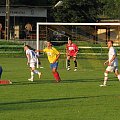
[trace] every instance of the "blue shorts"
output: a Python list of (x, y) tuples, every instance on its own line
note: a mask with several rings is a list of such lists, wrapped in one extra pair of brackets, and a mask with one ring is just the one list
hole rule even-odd
[(2, 70), (3, 72), (1, 65), (0, 68), (0, 79), (2, 75)]
[(51, 69), (59, 67), (58, 66), (58, 62), (54, 62), (56, 63), (51, 63), (50, 66)]

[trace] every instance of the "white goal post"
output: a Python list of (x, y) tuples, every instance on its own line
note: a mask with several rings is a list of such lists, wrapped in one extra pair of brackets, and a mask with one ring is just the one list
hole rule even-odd
[[(51, 25), (58, 26), (60, 25), (65, 26), (112, 26), (112, 25), (116, 26), (120, 26), (120, 23), (58, 23), (44, 22), (37, 22), (36, 33), (37, 31), (36, 36), (37, 40), (36, 41), (36, 49), (38, 50), (40, 47), (39, 42), (40, 44), (39, 39), (39, 32), (40, 26), (44, 26), (43, 25), (47, 26)], [(38, 63), (37, 66), (38, 68)]]

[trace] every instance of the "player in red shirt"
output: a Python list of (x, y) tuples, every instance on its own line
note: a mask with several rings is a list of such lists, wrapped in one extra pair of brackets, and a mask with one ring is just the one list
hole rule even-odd
[(69, 38), (68, 43), (66, 46), (66, 50), (67, 62), (67, 69), (69, 72), (70, 68), (70, 59), (72, 56), (75, 66), (74, 72), (75, 71), (77, 71), (77, 63), (76, 58), (78, 51), (78, 46), (76, 44), (72, 43), (72, 40), (70, 39)]

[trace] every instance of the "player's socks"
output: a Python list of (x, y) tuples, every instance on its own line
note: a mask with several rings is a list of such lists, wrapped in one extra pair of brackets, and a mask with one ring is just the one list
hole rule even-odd
[(103, 85), (106, 85), (107, 81), (105, 79)]
[(68, 72), (70, 70), (70, 66), (68, 66), (67, 68)]
[(34, 72), (31, 71), (31, 79), (35, 78), (34, 77)]
[(59, 82), (61, 80), (58, 72), (54, 72), (56, 73), (53, 73), (53, 75), (57, 82)]
[(77, 71), (77, 67), (75, 67), (74, 71)]
[(105, 77), (104, 75), (104, 81), (102, 85), (100, 85), (101, 87), (106, 86), (106, 85), (108, 78), (108, 74), (106, 73), (104, 73)]
[(120, 81), (120, 74), (117, 76), (119, 81)]
[(74, 64), (75, 64), (75, 68), (77, 68), (77, 61), (75, 59)]
[(41, 72), (37, 71), (39, 70), (34, 70), (34, 72), (36, 75), (37, 73), (40, 79), (41, 76)]
[(34, 73), (37, 74), (40, 72), (38, 70), (34, 70)]
[(104, 81), (103, 85), (106, 85), (108, 78), (108, 73), (105, 72), (104, 75)]
[(109, 78), (105, 76), (104, 79), (103, 85), (106, 85), (108, 79)]
[(70, 60), (67, 60), (67, 66), (70, 67)]
[(41, 78), (42, 73), (40, 72), (38, 72), (39, 79), (40, 78)]

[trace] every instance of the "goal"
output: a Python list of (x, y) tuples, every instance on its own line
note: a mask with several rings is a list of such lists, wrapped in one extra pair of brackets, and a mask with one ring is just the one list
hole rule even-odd
[[(65, 44), (69, 38), (72, 38), (79, 46), (80, 51), (79, 54), (99, 55), (104, 54), (104, 50), (102, 49), (106, 49), (105, 45), (108, 40), (112, 40), (114, 41), (114, 45), (119, 46), (120, 44), (120, 23), (56, 23), (42, 22), (38, 22), (37, 24), (37, 28), (36, 39), (37, 37), (36, 45), (36, 49), (40, 49), (44, 47), (44, 41), (48, 40), (48, 39), (52, 40), (53, 44), (57, 46)], [(87, 46), (86, 43), (91, 43), (91, 46)], [(65, 54), (65, 52), (64, 50), (60, 53)], [(99, 44), (100, 45), (92, 46), (95, 44)], [(92, 48), (92, 53), (91, 51)]]
[[(72, 34), (75, 34), (74, 28), (75, 30), (76, 28), (76, 37), (81, 37), (77, 35), (81, 35), (82, 37), (82, 33), (77, 33), (83, 30), (84, 32), (86, 31), (86, 33), (90, 33), (90, 31), (91, 29), (89, 28), (93, 28), (93, 31), (91, 31), (91, 35), (93, 35), (93, 34), (97, 36), (98, 35), (100, 34), (100, 30), (101, 32), (102, 30), (101, 35), (103, 32), (107, 34), (107, 33), (110, 34), (109, 31), (110, 33), (113, 29), (119, 31), (120, 27), (120, 23), (50, 23), (38, 22), (37, 25), (37, 48), (38, 50), (40, 48), (39, 44), (40, 38), (42, 41), (43, 37), (42, 39), (42, 34), (40, 33), (43, 29), (42, 30), (41, 26), (43, 27), (45, 32), (46, 32), (46, 39), (47, 39), (49, 33), (47, 33), (49, 31), (47, 30), (51, 28), (48, 27), (55, 26), (52, 30), (55, 31), (63, 31), (60, 29), (64, 29), (64, 32), (66, 32), (65, 35), (68, 32), (68, 29), (72, 31), (70, 35), (66, 35), (66, 36), (70, 37), (71, 36), (75, 36)], [(69, 28), (65, 29), (60, 27), (61, 26), (69, 26)], [(108, 36), (109, 38), (110, 36), (109, 34), (107, 37), (106, 35), (106, 40)], [(43, 36), (45, 35), (44, 33)], [(82, 25), (82, 29), (81, 27)], [(96, 31), (96, 35), (95, 33)], [(104, 37), (103, 39), (105, 39)], [(119, 37), (118, 39), (120, 39)], [(70, 27), (71, 26), (73, 27)], [(85, 28), (86, 26), (86, 29)]]

